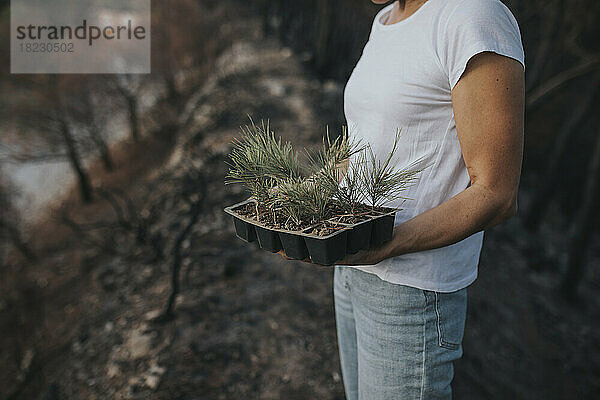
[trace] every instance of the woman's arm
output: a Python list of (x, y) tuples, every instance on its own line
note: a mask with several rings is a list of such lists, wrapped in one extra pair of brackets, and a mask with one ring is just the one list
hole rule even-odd
[(477, 232), (497, 225), (515, 214), (517, 207), (517, 194), (522, 160), (524, 128), (524, 71), (522, 65), (514, 59), (490, 52), (483, 52), (471, 58), (463, 75), (452, 91), (452, 100), (457, 131), (465, 163), (471, 179), (471, 186), (445, 202), (395, 227), (393, 239), (378, 249), (360, 252), (336, 263), (340, 265), (371, 265), (394, 256), (441, 247), (455, 243)]

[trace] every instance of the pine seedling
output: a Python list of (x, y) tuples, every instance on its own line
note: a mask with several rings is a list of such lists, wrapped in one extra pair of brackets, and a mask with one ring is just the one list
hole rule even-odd
[(283, 216), (287, 222), (292, 221), (297, 225), (322, 222), (329, 217), (329, 213), (332, 211), (331, 207), (333, 203), (332, 192), (329, 184), (322, 178), (309, 181), (306, 177), (287, 181), (280, 184), (275, 197), (271, 203)]
[(353, 155), (363, 150), (365, 146), (361, 146), (360, 141), (353, 140), (349, 139), (346, 127), (343, 127), (341, 135), (337, 137), (332, 141), (329, 134), (329, 129), (327, 128), (325, 137), (323, 139), (321, 147), (318, 151), (306, 151), (307, 157), (313, 172), (318, 173), (324, 169), (332, 167), (338, 168), (339, 164), (347, 160)]
[(320, 149), (317, 151), (306, 150), (306, 154), (308, 159), (309, 164), (308, 171), (312, 173), (311, 180), (324, 180), (323, 183), (328, 190), (333, 192), (337, 191), (337, 187), (342, 178), (340, 170), (343, 163), (348, 161), (352, 155), (362, 151), (364, 148), (359, 141), (352, 140), (348, 138), (346, 127), (343, 127), (342, 134), (332, 141), (330, 137), (328, 128)]
[(403, 198), (402, 194), (412, 183), (418, 179), (417, 175), (423, 170), (409, 169), (419, 163), (420, 159), (410, 166), (402, 170), (396, 171), (397, 163), (392, 161), (396, 153), (400, 137), (400, 130), (397, 130), (392, 148), (385, 160), (382, 161), (377, 159), (371, 147), (367, 146), (366, 151), (362, 152), (359, 157), (359, 171), (361, 183), (366, 198), (370, 203), (373, 210), (383, 205), (385, 201), (392, 201)]
[(359, 152), (365, 147), (360, 145), (360, 141), (352, 140), (348, 137), (347, 128), (342, 126), (342, 134), (332, 141), (331, 141), (328, 128), (327, 128), (321, 151), (325, 158), (330, 160), (337, 164), (350, 158), (354, 154)]
[(327, 212), (331, 212), (335, 202), (335, 196), (339, 189), (340, 173), (341, 164), (345, 161), (353, 154), (358, 151), (358, 145), (350, 141), (345, 130), (342, 134), (335, 139), (331, 140), (328, 129), (326, 135), (323, 139), (321, 148), (317, 151), (306, 151), (309, 164), (308, 169), (312, 174), (305, 182), (301, 192), (307, 207), (313, 215), (313, 222), (319, 222), (325, 220), (327, 216)]
[(355, 214), (358, 206), (364, 201), (365, 195), (364, 187), (362, 184), (360, 172), (360, 157), (358, 161), (352, 161), (347, 172), (338, 186), (334, 196), (338, 201), (345, 213)]
[(310, 220), (309, 210), (303, 198), (304, 192), (300, 186), (306, 184), (306, 178), (293, 178), (280, 182), (277, 188), (277, 192), (269, 200), (268, 205), (275, 213), (279, 213), (283, 219), (282, 224), (285, 229), (296, 230), (306, 221)]
[(265, 164), (265, 168), (269, 176), (276, 180), (296, 179), (302, 177), (302, 167), (295, 152), (291, 143), (287, 141), (282, 143), (281, 138), (276, 139), (274, 133), (269, 130), (269, 123), (268, 121), (265, 129), (264, 122), (261, 130), (261, 135), (257, 136), (261, 139), (260, 145), (264, 147), (266, 157)]
[(305, 206), (305, 211), (312, 217), (310, 222), (321, 222), (328, 218), (327, 212), (331, 210), (330, 207), (332, 204), (333, 194), (331, 182), (326, 179), (324, 174), (308, 184), (301, 185), (299, 193), (301, 200)]
[(252, 126), (241, 127), (242, 135), (241, 139), (234, 139), (232, 151), (230, 155), (229, 169), (225, 184), (240, 183), (249, 191), (256, 201), (256, 216), (260, 221), (260, 208), (266, 208), (274, 194), (273, 188), (282, 180), (297, 178), (301, 177), (301, 166), (291, 144), (287, 142), (282, 143), (281, 139), (276, 139), (274, 133), (270, 130), (268, 121), (258, 126), (250, 119)]

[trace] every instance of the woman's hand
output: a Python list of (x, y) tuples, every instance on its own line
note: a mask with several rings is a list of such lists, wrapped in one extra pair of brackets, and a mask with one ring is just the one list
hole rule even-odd
[[(286, 260), (294, 260), (296, 259), (288, 258), (284, 250), (283, 249), (276, 253), (280, 255)], [(308, 257), (303, 260), (296, 260), (297, 261), (301, 261), (305, 262), (312, 263), (310, 257)]]
[(350, 265), (354, 266), (369, 265), (375, 265), (384, 260), (390, 257), (389, 252), (385, 244), (384, 245), (374, 249), (364, 250), (359, 252), (355, 254), (347, 254), (345, 258), (336, 262), (335, 265)]
[(366, 265), (375, 265), (384, 260), (400, 255), (400, 254), (396, 252), (396, 247), (395, 243), (399, 240), (398, 235), (399, 229), (399, 225), (394, 227), (393, 236), (391, 240), (378, 247), (367, 250), (360, 251), (355, 254), (347, 254), (345, 258), (336, 262), (336, 265), (351, 265), (355, 266)]
[[(374, 265), (388, 258), (388, 250), (386, 250), (384, 246), (374, 249), (367, 250), (359, 252), (355, 254), (347, 254), (346, 257), (341, 260), (335, 262), (336, 265)], [(281, 250), (277, 253), (287, 260), (294, 260), (287, 257), (284, 250)], [(309, 256), (305, 259), (296, 261), (301, 261), (309, 263), (315, 265), (321, 265), (313, 263)]]

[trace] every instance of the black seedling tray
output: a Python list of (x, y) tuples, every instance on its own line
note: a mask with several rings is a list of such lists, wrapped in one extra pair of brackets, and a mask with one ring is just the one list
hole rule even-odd
[(303, 260), (309, 257), (309, 251), (307, 245), (303, 236), (299, 235), (300, 232), (284, 232), (280, 231), (279, 235), (282, 245), (287, 257), (292, 259)]
[(353, 225), (347, 225), (352, 228), (348, 232), (346, 252), (349, 254), (354, 254), (361, 250), (368, 250), (371, 246), (372, 228), (373, 230), (374, 220), (369, 218), (368, 220), (362, 221)]
[(392, 239), (395, 213), (396, 209), (388, 209), (375, 215), (368, 215), (369, 219), (353, 224), (338, 223), (342, 228), (326, 236), (315, 235), (310, 233), (317, 225), (305, 229), (301, 231), (292, 231), (268, 227), (258, 222), (240, 215), (235, 210), (255, 200), (248, 199), (244, 201), (225, 208), (224, 211), (232, 216), (237, 236), (248, 243), (257, 240), (261, 248), (273, 252), (284, 250), (288, 258), (303, 260), (310, 256), (312, 262), (323, 265), (332, 265), (337, 261), (343, 259), (346, 254), (353, 254), (359, 251), (379, 246)]
[(344, 227), (327, 236), (320, 236), (306, 233), (314, 228), (309, 228), (302, 233), (310, 255), (311, 261), (314, 263), (327, 266), (333, 265), (337, 261), (342, 259), (346, 255), (347, 235), (349, 229), (348, 227)]
[(242, 219), (234, 217), (233, 219), (236, 232), (236, 235), (241, 239), (249, 243), (256, 241), (256, 234), (254, 225), (249, 223)]
[(258, 239), (259, 244), (262, 249), (275, 253), (280, 251), (283, 247), (281, 241), (277, 232), (270, 228), (264, 227), (256, 224), (255, 228)]
[(379, 246), (388, 241), (390, 241), (393, 235), (393, 231), (395, 216), (395, 209), (394, 211), (390, 211), (377, 216), (373, 220), (373, 225), (371, 235), (371, 246), (375, 247)]

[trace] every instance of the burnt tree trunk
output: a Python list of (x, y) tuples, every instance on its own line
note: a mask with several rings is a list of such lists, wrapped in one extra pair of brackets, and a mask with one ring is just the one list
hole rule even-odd
[(92, 139), (94, 143), (98, 148), (103, 165), (106, 171), (114, 171), (114, 165), (107, 142), (102, 136), (98, 127), (93, 121), (90, 126), (90, 134)]
[(271, 1), (268, 0), (260, 2), (261, 11), (264, 16), (263, 23), (263, 31), (266, 36), (272, 33), (276, 33), (277, 27), (275, 22), (279, 16), (280, 12), (279, 11), (280, 2), (276, 1)]
[[(23, 239), (21, 234), (19, 230), (14, 226), (8, 223), (0, 222), (0, 238), (11, 242), (16, 249), (29, 261), (35, 261), (37, 257), (34, 251), (30, 247), (28, 243)], [(5, 262), (0, 258), (0, 267)], [(0, 255), (1, 253), (1, 247), (0, 249)]]
[(528, 92), (534, 88), (537, 85), (543, 70), (548, 64), (548, 59), (554, 54), (553, 49), (557, 42), (556, 38), (560, 37), (563, 12), (564, 12), (564, 0), (559, 0), (554, 4), (550, 4), (550, 14), (548, 18), (550, 20), (545, 22), (542, 29), (545, 27), (544, 31), (541, 37), (540, 43), (536, 50), (533, 68), (530, 68), (527, 76), (526, 89)]
[(92, 192), (92, 188), (88, 174), (84, 167), (80, 156), (76, 147), (75, 140), (73, 137), (67, 122), (63, 118), (60, 122), (61, 126), (61, 134), (68, 153), (69, 161), (78, 179), (82, 199), (85, 203), (89, 203), (93, 200)]
[(128, 109), (128, 115), (129, 119), (130, 129), (131, 138), (136, 142), (138, 142), (140, 137), (139, 133), (138, 112), (138, 105), (136, 96), (132, 94), (127, 94), (125, 97)]
[(563, 282), (563, 292), (568, 300), (574, 301), (577, 296), (577, 289), (580, 281), (584, 273), (584, 263), (586, 249), (592, 230), (596, 215), (594, 211), (598, 201), (598, 195), (600, 183), (600, 133), (598, 133), (593, 154), (589, 164), (589, 168), (583, 195), (583, 203), (575, 219), (571, 230), (567, 269), (567, 273)]
[(555, 189), (555, 178), (563, 165), (564, 155), (569, 140), (581, 125), (589, 111), (598, 90), (597, 85), (598, 79), (594, 84), (590, 85), (587, 93), (561, 128), (556, 136), (555, 140), (548, 159), (548, 164), (545, 169), (544, 175), (540, 180), (535, 192), (527, 213), (524, 219), (524, 226), (531, 231), (536, 231), (547, 207), (552, 199), (553, 192)]
[(172, 319), (175, 315), (175, 306), (176, 296), (178, 295), (180, 286), (180, 272), (183, 259), (182, 249), (184, 241), (189, 237), (203, 210), (204, 202), (206, 198), (206, 184), (203, 178), (200, 178), (199, 186), (200, 188), (199, 198), (191, 204), (190, 218), (186, 226), (178, 235), (175, 241), (173, 251), (174, 259), (171, 274), (171, 290), (164, 313), (158, 319), (162, 321), (167, 321)]
[(19, 230), (13, 227), (9, 230), (10, 236), (14, 245), (24, 257), (30, 261), (34, 261), (37, 259), (36, 255), (27, 242), (23, 239)]
[(165, 78), (165, 83), (167, 87), (167, 97), (170, 103), (176, 103), (180, 100), (179, 91), (177, 85), (175, 76), (175, 72), (170, 67), (169, 72), (166, 73)]
[(315, 43), (315, 66), (318, 72), (323, 75), (327, 72), (326, 69), (329, 61), (327, 60), (331, 27), (332, 2), (328, 0), (318, 0), (317, 35)]

